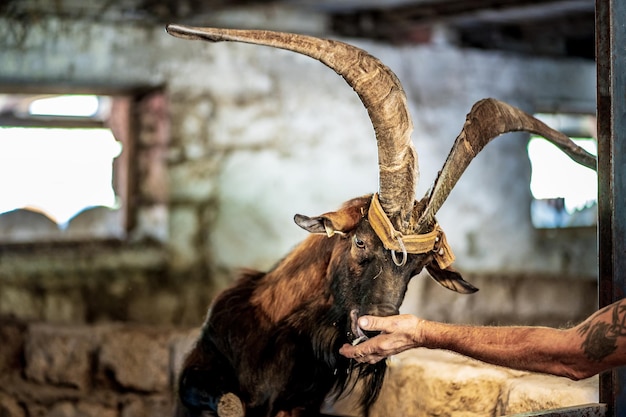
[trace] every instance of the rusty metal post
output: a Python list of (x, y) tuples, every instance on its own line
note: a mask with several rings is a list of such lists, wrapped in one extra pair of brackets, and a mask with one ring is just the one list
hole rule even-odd
[[(598, 219), (599, 273), (599, 303), (602, 307), (626, 296), (626, 0), (596, 0), (596, 42), (597, 88), (598, 144), (599, 214)], [(600, 401), (608, 405), (607, 416), (626, 416), (626, 368), (619, 368), (600, 375)]]

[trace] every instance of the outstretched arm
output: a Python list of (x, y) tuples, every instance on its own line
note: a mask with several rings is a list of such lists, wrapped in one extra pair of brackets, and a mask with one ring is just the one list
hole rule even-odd
[(610, 368), (626, 364), (626, 299), (617, 302), (595, 313), (578, 326), (564, 330), (545, 327), (521, 326), (491, 327), (447, 324), (419, 319), (411, 315), (402, 315), (387, 317), (363, 316), (358, 323), (364, 330), (381, 331), (381, 334), (356, 346), (344, 345), (339, 352), (345, 356), (361, 362), (375, 363), (384, 358), (411, 348), (420, 347), (450, 350), (489, 363), (520, 370), (539, 372), (563, 376), (576, 380), (589, 377)]

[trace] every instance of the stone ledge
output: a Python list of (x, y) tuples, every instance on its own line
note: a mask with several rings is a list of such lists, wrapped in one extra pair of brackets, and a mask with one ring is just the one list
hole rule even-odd
[(390, 360), (389, 374), (381, 393), (380, 399), (375, 405), (371, 413), (371, 417), (381, 417), (393, 415), (416, 416), (447, 416), (464, 417), (495, 416), (544, 410), (598, 402), (598, 378), (594, 377), (580, 381), (573, 381), (566, 378), (518, 371), (486, 364), (449, 352), (424, 349), (417, 349), (399, 354)]

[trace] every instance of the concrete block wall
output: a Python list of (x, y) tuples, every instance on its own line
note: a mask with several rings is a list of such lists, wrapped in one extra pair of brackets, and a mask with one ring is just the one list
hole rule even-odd
[[(172, 417), (175, 380), (183, 359), (198, 335), (198, 331), (151, 326), (102, 324), (96, 326), (56, 325), (3, 320), (0, 325), (0, 415), (6, 417)], [(390, 367), (380, 398), (371, 411), (371, 417), (406, 416), (420, 417), (437, 416), (490, 417), (597, 402), (597, 378), (576, 382), (561, 378), (508, 370), (483, 364), (448, 352), (419, 349), (406, 352), (390, 359)], [(359, 416), (351, 400), (347, 398), (328, 408), (331, 413), (348, 416)]]

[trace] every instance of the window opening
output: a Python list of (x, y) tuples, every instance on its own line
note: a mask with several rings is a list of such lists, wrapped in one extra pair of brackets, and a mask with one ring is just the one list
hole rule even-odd
[[(114, 97), (102, 95), (0, 95), (0, 196), (0, 218), (11, 213), (24, 210), (44, 215), (54, 223), (60, 232), (65, 231), (79, 214), (93, 208), (107, 208), (110, 212), (122, 209), (122, 201), (115, 188), (115, 163), (123, 151), (122, 142), (117, 140), (107, 123), (111, 113)], [(112, 237), (119, 237), (123, 224), (110, 230)]]
[[(528, 153), (532, 170), (530, 187), (533, 199), (531, 205), (531, 221), (536, 228), (556, 228), (593, 226), (597, 224), (597, 176), (596, 172), (573, 161), (555, 146), (540, 137), (532, 135), (528, 144)], [(571, 137), (574, 142), (592, 154), (597, 155), (597, 142), (595, 138), (595, 117), (587, 115), (563, 114), (536, 114), (535, 116), (550, 126)]]
[(98, 206), (103, 206), (115, 209), (120, 207), (113, 188), (112, 166), (113, 160), (121, 154), (121, 144), (117, 142), (109, 129), (32, 128), (17, 127), (13, 128), (0, 128), (0, 192), (3, 197), (0, 202), (0, 214), (22, 208), (40, 212), (52, 220), (62, 229), (66, 228), (70, 220), (85, 209)]
[(104, 113), (108, 113), (105, 103), (109, 103), (110, 97), (100, 97), (93, 95), (63, 95), (36, 99), (29, 103), (28, 111), (28, 115), (51, 116), (82, 117), (93, 118), (99, 115), (99, 119), (102, 119)]

